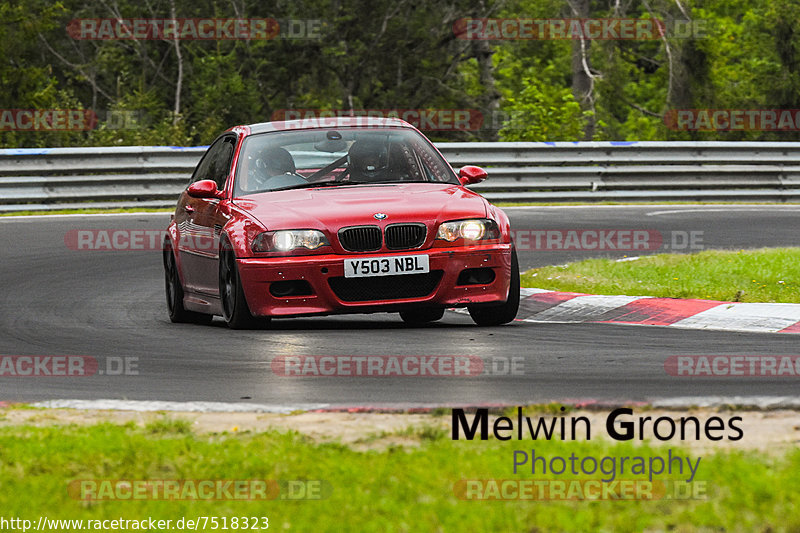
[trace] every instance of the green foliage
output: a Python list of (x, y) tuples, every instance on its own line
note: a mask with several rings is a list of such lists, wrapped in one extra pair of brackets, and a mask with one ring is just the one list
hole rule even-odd
[(507, 95), (503, 109), (509, 116), (499, 133), (501, 141), (573, 141), (580, 140), (585, 126), (585, 120), (592, 112), (582, 111), (570, 90), (548, 81), (551, 76), (546, 75), (553, 70), (552, 65), (545, 69), (541, 76), (530, 73), (525, 79), (525, 87), (515, 96)]
[[(339, 1), (177, 0), (154, 2), (87, 0), (0, 1), (0, 109), (86, 109), (95, 111), (99, 123), (89, 131), (0, 131), (0, 147), (163, 144), (174, 145), (206, 144), (231, 125), (269, 120), (275, 111), (296, 109), (465, 109), (478, 111), (485, 117), (480, 130), (428, 132), (435, 140), (577, 140), (589, 137), (599, 140), (719, 139), (726, 140), (798, 140), (798, 131), (699, 132), (670, 129), (662, 116), (674, 109), (800, 109), (800, 5), (795, 0), (652, 0), (646, 3), (589, 1), (589, 15), (594, 18), (660, 18), (669, 29), (662, 40), (597, 40), (586, 43), (584, 62), (575, 62), (578, 52), (574, 41), (533, 39), (478, 41), (457, 38), (453, 27), (460, 18), (502, 18), (551, 19), (575, 17), (567, 0), (490, 0), (478, 3), (461, 0), (343, 0)], [(178, 18), (265, 18), (319, 21), (316, 37), (257, 40), (76, 40), (65, 30), (74, 19), (171, 18), (173, 5)], [(575, 92), (576, 71), (591, 74), (590, 98)], [(679, 35), (673, 28), (687, 20), (701, 29), (690, 35)]]

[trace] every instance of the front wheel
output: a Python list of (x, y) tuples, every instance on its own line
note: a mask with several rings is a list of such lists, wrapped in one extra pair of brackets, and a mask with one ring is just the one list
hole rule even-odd
[(514, 320), (518, 311), (520, 299), (520, 277), (518, 261), (516, 251), (512, 247), (511, 266), (511, 277), (508, 297), (506, 301), (499, 305), (482, 305), (468, 306), (469, 313), (475, 323), (480, 326), (496, 326), (508, 323)]
[(171, 247), (167, 246), (164, 251), (163, 257), (165, 273), (165, 281), (166, 297), (169, 319), (174, 323), (187, 323), (210, 324), (214, 316), (186, 310), (183, 304), (184, 293), (180, 280), (174, 255)]
[(409, 310), (400, 312), (400, 316), (404, 322), (414, 325), (420, 325), (436, 321), (442, 318), (444, 314), (444, 308), (421, 308), (419, 309)]
[(269, 323), (269, 318), (257, 318), (252, 315), (249, 309), (242, 286), (241, 279), (239, 275), (234, 252), (229, 246), (224, 246), (220, 252), (220, 265), (219, 272), (220, 294), (223, 311), (223, 317), (230, 329), (253, 329)]

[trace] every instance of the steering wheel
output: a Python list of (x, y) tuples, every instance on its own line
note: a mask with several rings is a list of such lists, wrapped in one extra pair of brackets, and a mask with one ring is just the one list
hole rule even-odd
[(288, 186), (307, 183), (305, 178), (295, 173), (288, 173), (273, 175), (268, 175), (261, 169), (250, 171), (249, 180), (250, 190), (255, 191), (267, 191)]
[(288, 173), (272, 176), (263, 182), (263, 186), (265, 190), (272, 190), (290, 186), (308, 183), (306, 179), (297, 174), (286, 172)]

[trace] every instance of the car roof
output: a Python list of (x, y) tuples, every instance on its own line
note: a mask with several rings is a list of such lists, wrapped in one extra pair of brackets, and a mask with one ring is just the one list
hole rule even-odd
[(351, 127), (373, 128), (380, 127), (397, 127), (411, 129), (417, 129), (409, 123), (399, 118), (391, 118), (360, 116), (344, 117), (318, 117), (284, 121), (275, 121), (259, 123), (231, 128), (229, 131), (248, 129), (250, 134), (254, 134), (275, 131)]

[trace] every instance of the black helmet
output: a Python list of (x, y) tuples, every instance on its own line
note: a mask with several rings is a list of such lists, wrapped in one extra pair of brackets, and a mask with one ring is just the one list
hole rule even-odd
[(383, 178), (386, 173), (388, 165), (388, 152), (386, 144), (380, 141), (363, 139), (357, 141), (351, 145), (348, 154), (348, 167), (350, 170), (351, 179), (358, 180), (364, 178), (371, 180)]
[(286, 150), (279, 147), (265, 149), (261, 152), (256, 162), (256, 167), (266, 169), (267, 175), (272, 176), (296, 172), (296, 167), (292, 155)]

